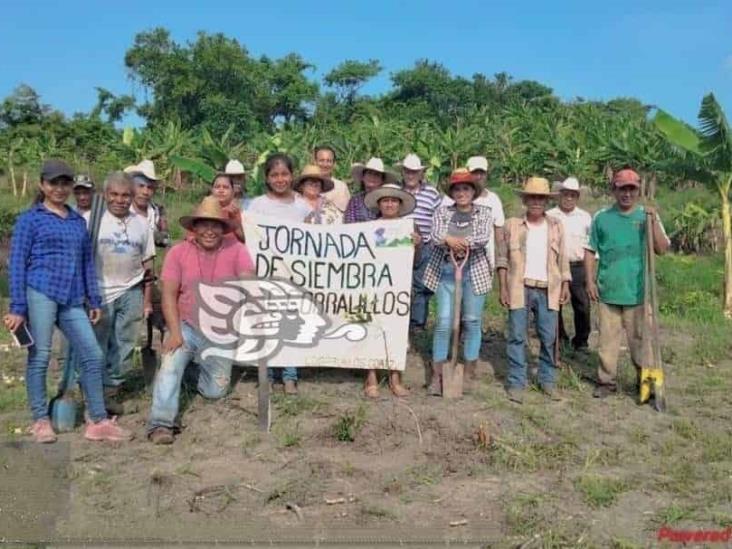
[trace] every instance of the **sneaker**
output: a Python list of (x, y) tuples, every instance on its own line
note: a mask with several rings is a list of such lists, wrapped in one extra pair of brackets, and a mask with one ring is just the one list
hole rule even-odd
[(44, 418), (35, 421), (29, 430), (33, 436), (36, 443), (52, 443), (57, 441), (57, 437), (48, 418)]
[(174, 443), (174, 435), (172, 429), (165, 427), (160, 426), (153, 429), (148, 435), (149, 440), (156, 445), (168, 445)]
[(105, 419), (96, 423), (91, 422), (87, 423), (84, 436), (87, 440), (96, 441), (127, 441), (131, 440), (133, 436), (131, 432), (121, 427), (117, 424), (116, 417)]
[(298, 395), (298, 389), (295, 381), (291, 380), (285, 380), (284, 383), (284, 391), (286, 395), (292, 395), (290, 396)]
[(593, 392), (593, 398), (605, 398), (617, 392), (617, 387), (610, 385), (597, 385)]
[(510, 388), (506, 390), (506, 392), (509, 400), (516, 403), (521, 404), (523, 403), (523, 390), (518, 388)]

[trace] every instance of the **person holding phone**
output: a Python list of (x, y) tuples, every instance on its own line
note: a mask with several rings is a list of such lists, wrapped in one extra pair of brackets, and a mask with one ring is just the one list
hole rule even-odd
[[(71, 194), (74, 177), (72, 169), (62, 160), (47, 160), (42, 166), (39, 192), (30, 209), (20, 214), (13, 228), (9, 259), (10, 311), (4, 318), (5, 327), (16, 334), (26, 322), (33, 340), (29, 348), (27, 366), (27, 393), (33, 421), (31, 431), (36, 442), (49, 443), (57, 440), (48, 415), (46, 378), (51, 352), (53, 328), (57, 325), (71, 345), (80, 352), (80, 381), (86, 400), (87, 421), (84, 435), (87, 440), (128, 441), (132, 435), (107, 416), (104, 403), (102, 379), (103, 357), (92, 328), (101, 318), (101, 304), (90, 240), (84, 219), (65, 203)], [(88, 315), (85, 309), (85, 301), (89, 307)]]

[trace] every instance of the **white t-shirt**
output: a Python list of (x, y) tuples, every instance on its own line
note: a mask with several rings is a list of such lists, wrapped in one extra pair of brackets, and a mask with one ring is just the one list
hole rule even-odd
[[(129, 289), (141, 282), (144, 276), (143, 262), (155, 256), (155, 244), (145, 218), (132, 212), (125, 219), (120, 219), (106, 210), (101, 218), (95, 258), (95, 263), (99, 288), (103, 304), (111, 303)], [(87, 211), (83, 217), (89, 222), (90, 215)]]
[(589, 241), (589, 235), (592, 218), (588, 212), (576, 207), (569, 213), (565, 213), (558, 206), (547, 211), (547, 215), (552, 216), (559, 220), (562, 224), (564, 229), (565, 243), (565, 249), (570, 262), (574, 262), (583, 261), (584, 255), (584, 251)]
[(300, 222), (304, 221), (305, 217), (312, 211), (305, 200), (297, 194), (293, 194), (294, 200), (290, 202), (286, 202), (279, 200), (273, 200), (266, 194), (252, 199), (247, 211), (253, 213), (290, 221)]
[(548, 222), (543, 219), (540, 225), (534, 225), (527, 222), (526, 248), (526, 257), (524, 278), (540, 281), (548, 282)]
[[(497, 194), (485, 188), (482, 193), (474, 202), (477, 205), (484, 206), (490, 208), (494, 224), (494, 227), (503, 227), (505, 223), (505, 216), (503, 207), (500, 199)], [(491, 267), (495, 266), (495, 233), (486, 246), (486, 251)], [(447, 206), (451, 205), (455, 202), (446, 194), (443, 198), (442, 205)]]

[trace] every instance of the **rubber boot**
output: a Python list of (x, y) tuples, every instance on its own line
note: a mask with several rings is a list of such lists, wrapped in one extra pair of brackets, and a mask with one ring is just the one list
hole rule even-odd
[(430, 385), (428, 388), (428, 395), (435, 396), (442, 396), (442, 378), (443, 362), (434, 362), (432, 368), (432, 377)]

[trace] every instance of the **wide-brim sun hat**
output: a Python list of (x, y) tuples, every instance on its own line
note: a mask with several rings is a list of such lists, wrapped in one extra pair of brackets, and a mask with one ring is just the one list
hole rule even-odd
[(315, 165), (310, 164), (305, 166), (299, 176), (295, 180), (293, 184), (293, 188), (296, 192), (300, 192), (301, 187), (305, 180), (311, 179), (317, 180), (321, 182), (321, 192), (324, 193), (328, 192), (334, 189), (334, 184), (332, 179), (322, 175), (320, 168)]
[(450, 197), (454, 186), (461, 184), (469, 184), (475, 189), (475, 193), (473, 197), (473, 200), (477, 199), (481, 194), (483, 189), (481, 184), (475, 181), (473, 175), (465, 168), (460, 168), (452, 172), (448, 181), (447, 193)]
[(352, 166), (351, 171), (351, 175), (353, 180), (360, 183), (362, 180), (364, 171), (369, 170), (382, 174), (384, 179), (384, 184), (388, 184), (397, 183), (398, 177), (393, 173), (385, 169), (383, 161), (379, 158), (371, 157), (366, 164), (357, 163)]
[(522, 189), (516, 191), (519, 195), (524, 196), (528, 195), (537, 196), (555, 197), (559, 194), (551, 190), (549, 181), (545, 178), (539, 177), (529, 177), (526, 181)]
[(233, 222), (227, 216), (221, 207), (217, 198), (213, 196), (206, 196), (191, 215), (181, 217), (179, 221), (182, 226), (189, 231), (193, 231), (196, 222), (202, 220), (209, 220), (221, 222), (224, 227), (224, 233), (228, 233), (234, 230)]
[(421, 164), (421, 160), (417, 154), (410, 153), (397, 165), (401, 168), (413, 171), (423, 171), (427, 169), (427, 166)]
[(382, 198), (391, 197), (396, 198), (400, 200), (399, 217), (403, 217), (413, 212), (416, 207), (416, 200), (413, 195), (405, 191), (398, 184), (389, 183), (381, 186), (367, 193), (364, 198), (364, 202), (367, 208), (375, 212), (379, 211), (378, 203)]
[(124, 172), (132, 176), (140, 174), (146, 178), (152, 181), (156, 182), (162, 180), (162, 178), (157, 176), (156, 173), (154, 164), (151, 160), (143, 160), (138, 164), (129, 166), (124, 169)]

